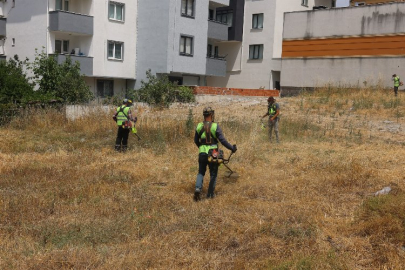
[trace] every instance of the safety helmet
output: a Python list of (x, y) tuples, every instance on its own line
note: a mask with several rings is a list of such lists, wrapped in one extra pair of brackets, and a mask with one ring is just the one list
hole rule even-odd
[(275, 101), (275, 98), (271, 96), (272, 97), (269, 97), (267, 101), (269, 102), (274, 101)]
[(216, 112), (210, 107), (205, 107), (203, 110), (203, 115), (206, 116), (212, 115)]
[(123, 101), (123, 105), (124, 104), (132, 105), (132, 100), (128, 99), (124, 99)]

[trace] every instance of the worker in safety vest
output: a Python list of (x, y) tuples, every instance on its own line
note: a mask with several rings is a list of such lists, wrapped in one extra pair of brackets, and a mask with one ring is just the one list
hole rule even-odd
[(398, 76), (395, 74), (392, 75), (392, 79), (394, 82), (394, 91), (396, 97), (398, 93), (398, 89), (400, 85), (400, 80), (399, 76)]
[(269, 138), (271, 143), (272, 141), (272, 131), (274, 127), (274, 129), (276, 136), (276, 140), (278, 144), (279, 142), (279, 130), (278, 128), (279, 124), (279, 120), (280, 108), (278, 103), (275, 103), (275, 98), (273, 97), (269, 97), (267, 101), (268, 101), (268, 109), (266, 114), (261, 117), (263, 118), (269, 116), (268, 124), (269, 130)]
[(196, 201), (200, 200), (200, 194), (202, 190), (203, 184), (203, 180), (206, 170), (207, 164), (210, 172), (210, 181), (207, 196), (207, 198), (214, 198), (215, 194), (214, 193), (216, 182), (219, 164), (215, 162), (209, 162), (209, 153), (211, 153), (213, 149), (218, 149), (218, 142), (219, 142), (228, 149), (232, 151), (233, 153), (237, 151), (236, 145), (232, 145), (228, 142), (224, 136), (222, 131), (218, 124), (214, 122), (215, 112), (211, 107), (206, 107), (203, 111), (204, 121), (199, 123), (197, 126), (194, 138), (195, 143), (199, 149), (199, 159), (198, 157), (199, 167), (196, 183), (194, 196), (194, 200)]
[(119, 106), (117, 109), (115, 114), (114, 114), (113, 118), (116, 122), (118, 127), (118, 129), (115, 146), (115, 150), (124, 152), (127, 150), (127, 146), (129, 134), (132, 127), (132, 125), (131, 121), (135, 123), (137, 122), (137, 118), (136, 116), (132, 114), (132, 112), (130, 108), (132, 105), (132, 101), (128, 99), (124, 99), (123, 101), (123, 105)]

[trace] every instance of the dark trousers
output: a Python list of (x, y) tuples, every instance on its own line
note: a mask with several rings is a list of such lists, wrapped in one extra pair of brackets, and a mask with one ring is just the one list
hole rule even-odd
[[(129, 134), (130, 130), (128, 129), (122, 128), (122, 126), (119, 126), (118, 128), (116, 141), (115, 146), (115, 150), (126, 150), (127, 147)], [(122, 149), (121, 147), (122, 145)]]
[(204, 153), (200, 153), (199, 156), (198, 160), (199, 164), (199, 169), (196, 182), (196, 189), (202, 190), (203, 184), (203, 179), (205, 175), (207, 166), (208, 164), (210, 175), (210, 181), (208, 190), (208, 194), (213, 194), (215, 189), (218, 171), (218, 164), (216, 163), (209, 163), (208, 160), (208, 155)]
[(398, 93), (398, 88), (400, 87), (394, 86), (394, 92), (396, 97)]

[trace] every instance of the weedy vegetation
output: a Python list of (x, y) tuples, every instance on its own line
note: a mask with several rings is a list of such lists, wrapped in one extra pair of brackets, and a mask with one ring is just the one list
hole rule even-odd
[[(192, 199), (198, 166), (198, 151), (193, 142), (194, 127), (202, 118), (202, 108), (207, 104), (174, 105), (166, 109), (156, 109), (135, 104), (139, 120), (137, 126), (140, 142), (134, 136), (129, 139), (130, 150), (124, 154), (113, 151), (116, 129), (111, 117), (113, 111), (96, 110), (74, 120), (67, 116), (64, 108), (28, 109), (0, 127), (0, 269), (320, 269), (402, 269), (405, 261), (405, 138), (404, 134), (405, 94), (395, 98), (391, 91), (380, 89), (343, 89), (326, 87), (317, 91), (304, 93), (299, 97), (277, 98), (281, 107), (280, 144), (269, 144), (267, 132), (262, 130), (260, 117), (266, 110), (266, 98), (258, 98), (230, 101), (226, 98), (209, 104), (216, 110), (216, 119), (230, 142), (239, 145), (228, 166), (239, 173), (239, 178), (225, 178), (226, 168), (220, 166), (215, 199), (204, 199), (196, 204)], [(389, 185), (392, 190), (388, 195), (373, 196), (375, 192)], [(207, 172), (204, 185), (205, 193), (209, 182)]]

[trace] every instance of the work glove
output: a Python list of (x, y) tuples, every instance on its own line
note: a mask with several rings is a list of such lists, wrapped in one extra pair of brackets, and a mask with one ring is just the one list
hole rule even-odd
[(237, 146), (235, 145), (233, 145), (232, 153), (235, 153), (237, 150)]

